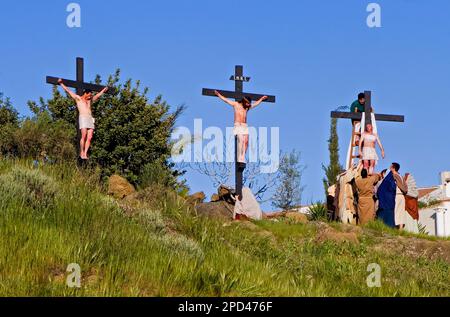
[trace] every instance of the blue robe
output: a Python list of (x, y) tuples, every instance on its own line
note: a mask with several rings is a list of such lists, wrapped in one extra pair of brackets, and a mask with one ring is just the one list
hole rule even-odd
[(385, 224), (391, 227), (395, 227), (395, 200), (396, 196), (397, 186), (392, 173), (389, 173), (382, 182), (382, 183), (378, 189), (377, 194), (379, 201), (378, 218), (382, 220)]

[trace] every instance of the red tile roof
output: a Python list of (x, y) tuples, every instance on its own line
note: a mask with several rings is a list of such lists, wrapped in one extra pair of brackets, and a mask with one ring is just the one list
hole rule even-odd
[(423, 188), (419, 189), (419, 199), (422, 198), (427, 195), (433, 192), (438, 189), (440, 188), (438, 187), (431, 187), (427, 188)]

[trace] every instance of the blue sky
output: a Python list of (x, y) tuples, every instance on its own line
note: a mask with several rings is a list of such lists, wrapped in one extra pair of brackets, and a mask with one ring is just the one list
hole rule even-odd
[[(188, 108), (178, 124), (193, 129), (193, 118), (203, 118), (203, 125), (223, 127), (231, 125), (233, 117), (230, 109), (215, 99), (201, 96), (201, 87), (232, 89), (234, 84), (228, 80), (236, 64), (244, 64), (246, 75), (253, 77), (246, 90), (277, 95), (277, 103), (264, 105), (250, 114), (249, 121), (254, 126), (280, 126), (281, 149), (287, 151), (294, 149), (301, 151), (303, 163), (307, 165), (303, 180), (306, 189), (303, 196), (303, 203), (323, 198), (321, 164), (328, 161), (327, 140), (329, 132), (329, 112), (339, 106), (351, 104), (358, 92), (366, 89), (373, 91), (373, 103), (377, 112), (406, 115), (406, 124), (380, 123), (378, 128), (388, 156), (379, 166), (385, 168), (394, 160), (402, 163), (402, 171), (413, 173), (420, 186), (437, 185), (439, 172), (450, 169), (449, 123), (450, 113), (450, 2), (446, 0), (412, 0), (366, 1), (362, 0), (294, 1), (229, 0), (155, 1), (128, 0), (92, 1), (43, 0), (39, 1), (4, 1), (0, 6), (0, 91), (9, 96), (23, 115), (28, 114), (26, 101), (50, 96), (51, 88), (44, 82), (46, 74), (74, 78), (75, 56), (85, 57), (86, 80), (92, 80), (97, 73), (105, 77), (120, 67), (124, 78), (138, 79), (151, 89), (150, 96), (161, 94), (172, 105), (186, 104)], [(66, 6), (71, 2), (80, 3), (82, 11), (82, 27), (74, 30), (66, 26)], [(366, 7), (372, 1), (381, 5), (382, 28), (368, 28), (366, 24)], [(214, 191), (209, 181), (194, 173), (188, 173), (188, 182), (193, 191), (202, 190), (210, 194)], [(349, 139), (350, 123), (344, 120), (339, 123), (342, 159)]]

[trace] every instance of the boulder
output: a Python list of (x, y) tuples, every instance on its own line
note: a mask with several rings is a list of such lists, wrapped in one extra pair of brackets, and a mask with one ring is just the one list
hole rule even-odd
[(187, 198), (187, 202), (190, 204), (195, 205), (203, 203), (206, 197), (204, 193), (205, 192), (198, 192), (191, 195)]
[(218, 188), (218, 192), (219, 200), (224, 201), (225, 201), (230, 204), (234, 204), (234, 202), (235, 202), (233, 198), (234, 194), (234, 189), (231, 188), (224, 185), (222, 185)]
[(133, 185), (129, 183), (126, 179), (118, 175), (112, 175), (108, 180), (108, 195), (110, 195), (117, 199), (123, 199), (128, 196), (135, 193), (136, 191)]
[(233, 219), (233, 210), (234, 206), (223, 201), (216, 202), (202, 203), (196, 206), (196, 211), (198, 215), (203, 216), (209, 217), (217, 219), (224, 220), (228, 221)]
[(308, 223), (308, 219), (306, 215), (302, 213), (298, 212), (286, 212), (284, 216), (291, 221), (296, 224), (304, 224)]

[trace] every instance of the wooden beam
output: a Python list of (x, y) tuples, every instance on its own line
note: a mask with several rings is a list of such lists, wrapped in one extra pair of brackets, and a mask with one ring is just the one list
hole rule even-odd
[[(342, 112), (336, 111), (332, 111), (331, 114), (331, 118), (344, 119), (348, 119), (359, 120), (359, 122), (362, 118), (362, 114), (360, 113)], [(376, 114), (375, 117), (377, 121), (399, 122), (405, 122), (405, 117), (401, 115), (394, 115), (380, 114)]]
[[(87, 89), (92, 91), (95, 92), (99, 92), (107, 86), (105, 86), (88, 83), (82, 83), (75, 81), (71, 80), (63, 79), (63, 82), (66, 86), (74, 88), (83, 90)], [(46, 83), (55, 85), (59, 85), (58, 80), (60, 79), (56, 77), (47, 76), (46, 79)], [(107, 92), (105, 93), (110, 94), (114, 94), (116, 91), (116, 89), (111, 87), (107, 87), (109, 88)]]
[[(249, 93), (241, 92), (243, 93), (238, 93), (233, 91), (229, 91), (214, 89), (204, 88), (202, 91), (202, 95), (207, 96), (217, 97), (215, 94), (215, 90), (216, 90), (225, 97), (227, 98), (240, 100), (244, 97), (250, 97), (252, 101), (256, 101), (258, 100), (265, 95)], [(268, 99), (264, 101), (267, 102), (274, 103), (276, 102), (276, 98), (275, 96), (267, 95)]]
[[(77, 57), (76, 60), (76, 81), (79, 83), (83, 83), (84, 81), (84, 59), (80, 57)], [(79, 86), (77, 87), (76, 88), (75, 86), (77, 95), (81, 96), (83, 93), (83, 91), (85, 88)], [(91, 90), (95, 91), (92, 89), (91, 89)]]
[(365, 98), (365, 117), (366, 125), (368, 124), (372, 124), (372, 117), (371, 115), (372, 111), (371, 92), (372, 91), (366, 91), (364, 92)]

